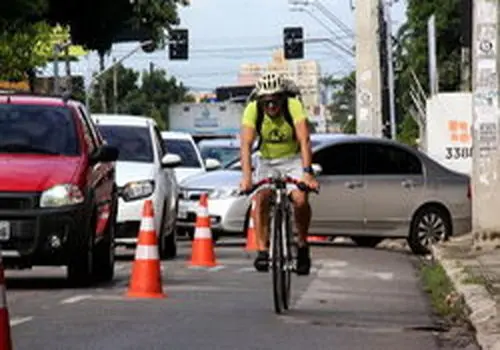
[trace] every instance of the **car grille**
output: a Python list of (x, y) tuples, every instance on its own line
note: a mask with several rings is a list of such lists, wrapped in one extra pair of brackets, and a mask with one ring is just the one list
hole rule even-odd
[(25, 210), (32, 209), (36, 207), (38, 202), (38, 196), (35, 194), (4, 193), (0, 192), (0, 210)]
[(181, 190), (179, 194), (179, 199), (192, 200), (199, 200), (203, 192), (209, 194), (213, 191), (210, 189), (181, 189)]

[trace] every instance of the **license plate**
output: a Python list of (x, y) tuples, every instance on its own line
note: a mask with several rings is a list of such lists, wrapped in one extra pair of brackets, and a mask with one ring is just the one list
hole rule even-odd
[(10, 222), (8, 221), (0, 221), (0, 241), (6, 241), (10, 239), (11, 233)]

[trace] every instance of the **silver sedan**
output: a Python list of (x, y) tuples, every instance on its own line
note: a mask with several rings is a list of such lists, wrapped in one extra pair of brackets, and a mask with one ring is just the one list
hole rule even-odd
[[(315, 235), (336, 236), (348, 236), (360, 246), (374, 247), (385, 238), (406, 238), (412, 251), (417, 254), (426, 254), (432, 242), (443, 240), (451, 236), (469, 232), (471, 228), (471, 211), (470, 178), (442, 166), (422, 152), (390, 140), (353, 135), (334, 134), (314, 136), (313, 162), (322, 170), (318, 177), (321, 187), (320, 195), (311, 194), (311, 202), (313, 214), (310, 233)], [(238, 186), (241, 174), (238, 162), (225, 169), (212, 172), (191, 178), (181, 184), (178, 224), (179, 228), (192, 232), (200, 192), (209, 193), (209, 211), (212, 222), (212, 228), (215, 234), (242, 234), (246, 228), (250, 204), (249, 198), (238, 195)]]

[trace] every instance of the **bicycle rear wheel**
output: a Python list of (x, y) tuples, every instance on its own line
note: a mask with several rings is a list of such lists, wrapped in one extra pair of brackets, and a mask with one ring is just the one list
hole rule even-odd
[(272, 235), (271, 240), (271, 262), (272, 272), (273, 292), (273, 296), (275, 312), (279, 314), (285, 309), (284, 300), (285, 281), (284, 280), (284, 259), (282, 231), (283, 227), (282, 222), (282, 212), (278, 205), (274, 207), (271, 222)]

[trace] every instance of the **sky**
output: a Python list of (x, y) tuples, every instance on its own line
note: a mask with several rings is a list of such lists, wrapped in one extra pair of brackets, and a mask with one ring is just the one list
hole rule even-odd
[[(272, 48), (282, 47), (282, 38), (283, 28), (287, 26), (303, 26), (305, 38), (334, 38), (336, 42), (341, 41), (346, 45), (353, 45), (353, 38), (337, 27), (331, 19), (331, 13), (342, 21), (348, 29), (354, 30), (354, 13), (351, 9), (351, 1), (355, 4), (355, 0), (316, 0), (319, 4), (310, 1), (309, 5), (300, 7), (308, 11), (294, 11), (288, 0), (191, 0), (191, 6), (179, 8), (180, 28), (187, 28), (189, 32), (189, 61), (169, 61), (167, 50), (156, 51), (149, 54), (139, 51), (125, 60), (122, 65), (140, 71), (149, 69), (150, 62), (154, 62), (155, 67), (165, 69), (169, 76), (173, 76), (194, 91), (209, 91), (218, 86), (236, 84), (240, 65), (246, 63), (266, 63), (271, 60)], [(325, 42), (305, 43), (305, 59), (314, 59), (319, 62), (322, 75), (330, 75), (341, 76), (354, 68), (354, 59)], [(81, 62), (72, 64), (72, 73), (81, 74), (88, 77), (89, 68), (93, 71), (98, 71), (98, 56), (93, 52), (88, 59), (82, 58)], [(405, 13), (406, 7), (404, 0), (400, 0), (391, 6), (393, 33), (406, 20)], [(137, 43), (114, 44), (110, 54), (106, 59), (106, 68), (112, 63), (113, 57), (120, 59), (136, 47)], [(44, 73), (52, 75), (52, 67), (47, 67)], [(59, 70), (64, 73), (64, 68), (61, 63)]]

